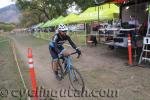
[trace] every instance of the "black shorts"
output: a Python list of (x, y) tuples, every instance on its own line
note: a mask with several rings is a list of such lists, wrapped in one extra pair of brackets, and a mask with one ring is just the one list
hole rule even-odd
[(49, 50), (53, 60), (58, 60), (58, 54), (59, 54), (65, 50), (63, 46), (59, 46), (58, 48), (60, 52), (57, 53), (55, 49), (54, 48), (54, 47), (49, 46)]

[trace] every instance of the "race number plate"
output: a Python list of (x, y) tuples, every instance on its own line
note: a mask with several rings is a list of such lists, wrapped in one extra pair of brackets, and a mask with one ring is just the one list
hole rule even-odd
[(144, 37), (144, 44), (150, 44), (150, 37)]

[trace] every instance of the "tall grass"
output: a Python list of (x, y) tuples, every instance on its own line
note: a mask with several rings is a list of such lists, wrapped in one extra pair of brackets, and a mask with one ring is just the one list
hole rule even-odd
[[(86, 45), (86, 36), (85, 32), (81, 31), (83, 32), (69, 32), (68, 34), (75, 43), (80, 46)], [(46, 40), (52, 40), (52, 38), (54, 34), (54, 32), (47, 33), (45, 32), (36, 32), (32, 35), (36, 37), (36, 38), (40, 38)]]

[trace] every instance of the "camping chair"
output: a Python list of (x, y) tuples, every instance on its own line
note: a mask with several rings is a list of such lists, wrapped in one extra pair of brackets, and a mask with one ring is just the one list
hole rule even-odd
[(97, 41), (96, 36), (90, 35), (88, 35), (87, 38), (87, 44), (89, 45), (93, 45), (94, 43), (95, 47), (97, 45)]

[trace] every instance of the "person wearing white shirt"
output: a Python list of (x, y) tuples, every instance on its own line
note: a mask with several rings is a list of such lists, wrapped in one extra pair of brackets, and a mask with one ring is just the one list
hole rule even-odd
[(138, 27), (139, 25), (139, 21), (134, 17), (136, 16), (130, 16), (130, 19), (128, 23), (130, 24), (128, 25), (134, 25), (132, 26)]

